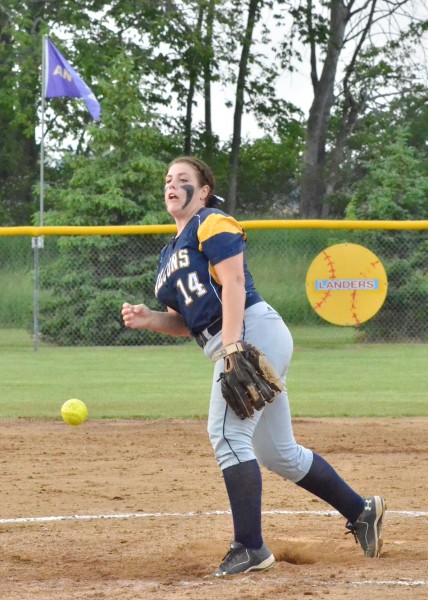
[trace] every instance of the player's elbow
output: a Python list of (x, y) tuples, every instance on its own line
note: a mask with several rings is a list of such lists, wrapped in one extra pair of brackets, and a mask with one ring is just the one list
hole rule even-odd
[(237, 273), (232, 274), (223, 281), (222, 284), (223, 289), (238, 290), (245, 289), (245, 278), (244, 274)]

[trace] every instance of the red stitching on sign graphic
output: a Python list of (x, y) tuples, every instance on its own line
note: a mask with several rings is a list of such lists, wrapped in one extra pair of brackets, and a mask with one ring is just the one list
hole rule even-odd
[(351, 294), (351, 307), (352, 317), (356, 325), (360, 324), (356, 311), (357, 307), (356, 305), (357, 291), (353, 291)]
[[(334, 265), (331, 259), (331, 256), (326, 253), (324, 250), (322, 253), (324, 260), (327, 264), (329, 272), (329, 279), (335, 279), (336, 277)], [(313, 307), (315, 311), (318, 311), (331, 295), (331, 291), (327, 291), (323, 296), (321, 300)]]
[(314, 310), (319, 310), (321, 307), (326, 301), (331, 294), (331, 292), (329, 291), (327, 292), (326, 292), (321, 300), (314, 306)]
[(326, 261), (329, 269), (330, 277), (332, 279), (336, 278), (335, 270), (333, 262), (331, 260), (331, 256), (329, 256), (324, 250), (323, 252), (324, 260)]

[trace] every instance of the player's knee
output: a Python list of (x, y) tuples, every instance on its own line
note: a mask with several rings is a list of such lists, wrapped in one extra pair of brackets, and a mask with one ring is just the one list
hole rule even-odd
[(288, 480), (295, 482), (303, 478), (309, 470), (312, 463), (312, 451), (300, 445), (296, 444), (294, 448), (288, 451), (286, 455), (274, 454), (268, 454), (258, 453), (257, 458), (260, 464), (270, 471), (275, 473)]
[(233, 437), (227, 438), (219, 432), (208, 430), (209, 437), (217, 462), (222, 470), (225, 468), (254, 459), (255, 457), (254, 451), (251, 442), (243, 438), (234, 439)]

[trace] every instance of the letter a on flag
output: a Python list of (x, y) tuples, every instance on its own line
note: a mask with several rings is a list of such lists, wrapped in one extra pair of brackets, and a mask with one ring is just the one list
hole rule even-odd
[(90, 89), (61, 54), (50, 40), (46, 38), (45, 55), (46, 64), (45, 81), (45, 90), (44, 94), (45, 98), (62, 97), (69, 97), (82, 98), (85, 102), (90, 113), (94, 120), (100, 120), (100, 105), (96, 98)]

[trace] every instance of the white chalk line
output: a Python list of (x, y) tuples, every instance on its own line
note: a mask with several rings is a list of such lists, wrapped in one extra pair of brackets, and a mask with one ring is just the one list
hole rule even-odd
[(388, 580), (384, 581), (370, 580), (365, 581), (352, 581), (351, 584), (355, 586), (371, 586), (375, 585), (380, 586), (407, 586), (411, 587), (424, 586), (428, 586), (428, 580), (410, 580), (406, 581), (398, 580)]
[[(79, 521), (113, 519), (152, 518), (178, 518), (209, 517), (231, 515), (230, 511), (215, 510), (207, 512), (196, 512), (180, 513), (176, 512), (132, 513), (121, 513), (97, 515), (72, 515), (54, 516), (36, 517), (0, 518), (0, 524), (11, 524), (34, 523), (62, 521)], [(337, 511), (329, 510), (320, 511), (310, 510), (281, 510), (277, 510), (263, 511), (262, 515), (273, 515), (306, 516), (310, 515), (331, 517), (340, 515)], [(428, 517), (428, 511), (413, 511), (387, 510), (387, 516), (401, 516), (411, 518), (424, 518)]]
[[(428, 586), (428, 580), (370, 580), (342, 582), (327, 580), (329, 581), (314, 579), (309, 582), (306, 579), (305, 583), (308, 583), (312, 586), (322, 586), (328, 588), (346, 588), (360, 586), (365, 586), (410, 587), (421, 587)], [(246, 579), (240, 580), (244, 583), (251, 583), (259, 586), (264, 584), (271, 586), (275, 585), (282, 586), (290, 584), (290, 578), (282, 577), (277, 577), (271, 578), (262, 577), (258, 574), (255, 579), (249, 574)], [(215, 582), (205, 579), (202, 581), (180, 581), (177, 585), (181, 587), (203, 587), (207, 585), (213, 585)]]
[[(14, 524), (37, 523), (63, 521), (81, 521), (111, 519), (154, 518), (175, 518), (210, 517), (230, 515), (231, 511), (218, 510), (214, 511), (179, 513), (175, 512), (133, 513), (122, 513), (98, 515), (71, 515), (39, 517), (0, 519), (0, 524)], [(394, 587), (423, 587), (428, 586), (428, 580), (365, 580), (361, 581), (351, 581), (347, 584), (353, 587), (373, 587), (377, 586)], [(322, 511), (284, 510), (273, 510), (269, 511), (263, 511), (263, 515), (271, 515), (308, 516), (310, 515), (328, 517), (340, 516), (337, 511), (329, 510)], [(428, 511), (413, 511), (387, 510), (387, 516), (394, 516), (412, 518), (428, 517)], [(205, 585), (205, 582), (180, 582), (185, 586)], [(333, 585), (343, 585), (337, 582)], [(329, 586), (333, 583), (329, 581)], [(272, 584), (271, 579), (268, 583)]]

